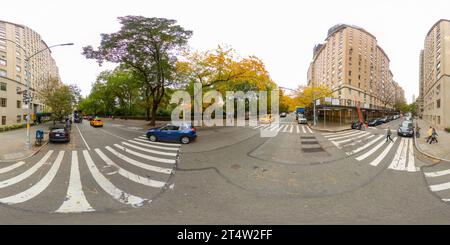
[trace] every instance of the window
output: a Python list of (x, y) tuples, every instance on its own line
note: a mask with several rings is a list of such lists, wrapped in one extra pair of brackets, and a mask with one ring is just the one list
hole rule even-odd
[(0, 77), (6, 77), (7, 75), (7, 74), (6, 70), (0, 70)]
[(16, 65), (16, 70), (17, 72), (21, 72), (21, 67)]
[(0, 98), (0, 107), (7, 107), (7, 99), (5, 98)]
[(21, 102), (19, 99), (17, 102), (17, 108), (19, 108), (20, 110), (21, 106)]
[(21, 115), (17, 115), (17, 123), (21, 123), (21, 119), (22, 119)]
[(441, 102), (441, 101), (439, 98), (436, 103), (437, 106), (435, 107), (440, 108)]
[(7, 84), (2, 82), (1, 84), (0, 82), (0, 91), (6, 91), (7, 89)]
[(2, 116), (2, 125), (6, 125), (6, 116)]
[(17, 75), (16, 76), (16, 80), (17, 82), (21, 82), (21, 76)]
[(0, 65), (5, 66), (7, 65), (7, 61), (4, 59), (0, 59)]

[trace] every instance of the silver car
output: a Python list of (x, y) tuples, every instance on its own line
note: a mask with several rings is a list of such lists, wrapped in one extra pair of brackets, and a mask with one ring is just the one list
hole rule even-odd
[(298, 123), (301, 124), (307, 124), (307, 120), (303, 115), (299, 115), (298, 118)]

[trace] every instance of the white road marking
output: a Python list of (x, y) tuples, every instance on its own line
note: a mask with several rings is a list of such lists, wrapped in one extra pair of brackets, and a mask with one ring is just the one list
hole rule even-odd
[[(144, 140), (136, 138), (133, 140), (127, 140), (130, 142), (134, 142), (132, 143), (136, 144), (152, 148), (157, 149), (173, 151), (179, 151), (179, 147), (167, 147), (159, 146), (149, 143), (149, 141), (148, 140)], [(141, 142), (145, 142), (146, 143), (141, 143)]]
[(298, 135), (300, 132), (300, 128), (297, 124), (296, 127), (296, 131)]
[(294, 125), (291, 125), (290, 128), (289, 133), (293, 133)]
[[(376, 136), (374, 135), (370, 135), (370, 136), (357, 141), (355, 141), (351, 143), (342, 145), (342, 147), (347, 147), (354, 146), (358, 144), (363, 142), (364, 140), (368, 140)], [(350, 155), (352, 154), (348, 154), (348, 153), (347, 151), (347, 155)]]
[(123, 140), (128, 140), (122, 137), (109, 132), (103, 129), (100, 129), (101, 131), (107, 134), (112, 136)]
[[(383, 138), (383, 135), (380, 135), (380, 136), (364, 145), (365, 146), (362, 146), (352, 151), (348, 152), (347, 151), (347, 155), (352, 155), (357, 153), (363, 150), (364, 150), (369, 147), (382, 138)], [(374, 137), (374, 135), (372, 135), (368, 138)]]
[(409, 159), (407, 166), (407, 171), (410, 172), (418, 172), (419, 170), (419, 168), (415, 167), (415, 162), (413, 148), (413, 144), (411, 139), (408, 139), (409, 145), (409, 150), (408, 161)]
[[(356, 158), (356, 160), (361, 161), (365, 159), (371, 155), (384, 145), (384, 144), (388, 142), (385, 142), (383, 139), (381, 142), (369, 151), (362, 155)], [(391, 144), (393, 144), (392, 142)]]
[(308, 128), (309, 133), (313, 134), (313, 132), (308, 125), (307, 127), (306, 125), (307, 130)]
[(142, 158), (157, 162), (167, 163), (171, 164), (175, 164), (176, 162), (176, 160), (171, 159), (167, 159), (159, 158), (143, 154), (136, 152), (130, 149), (129, 149), (117, 144), (114, 144), (114, 146), (124, 151), (133, 155), (138, 156)]
[(39, 180), (39, 182), (34, 185), (30, 188), (18, 194), (8, 197), (0, 199), (0, 203), (11, 204), (16, 204), (25, 202), (35, 197), (44, 191), (48, 187), (55, 177), (60, 166), (64, 155), (64, 151), (60, 151), (55, 161), (50, 169), (43, 178)]
[(278, 127), (277, 132), (279, 132), (287, 125), (280, 125), (282, 126)]
[(126, 170), (122, 168), (116, 164), (101, 151), (100, 149), (96, 148), (95, 150), (96, 152), (102, 159), (107, 165), (112, 166), (118, 169), (118, 173), (125, 178), (139, 184), (156, 188), (161, 188), (165, 186), (165, 182), (163, 182), (155, 180), (145, 177), (137, 175)]
[(306, 133), (306, 131), (304, 126), (302, 124), (301, 129), (302, 127), (302, 131), (305, 135)]
[(113, 185), (106, 177), (102, 175), (90, 156), (88, 151), (84, 150), (83, 153), (87, 165), (91, 173), (95, 180), (103, 190), (115, 199), (120, 202), (124, 204), (130, 205), (133, 207), (139, 207), (143, 205), (148, 200), (143, 198), (126, 193)]
[(285, 133), (287, 133), (289, 131), (290, 125), (287, 125), (283, 131)]
[(258, 129), (264, 126), (260, 125), (255, 127), (254, 128), (254, 129)]
[(398, 148), (394, 157), (394, 159), (388, 168), (390, 169), (399, 170), (405, 170), (406, 156), (406, 151), (407, 149), (406, 142), (405, 138), (402, 138)]
[(82, 185), (80, 177), (79, 165), (77, 151), (72, 151), (71, 168), (70, 175), (69, 184), (66, 196), (66, 200), (63, 203), (55, 212), (58, 213), (73, 213), (90, 212), (95, 211), (89, 203), (86, 198), (84, 193), (82, 189)]
[(343, 143), (349, 142), (353, 140), (362, 138), (368, 136), (370, 133), (367, 132), (354, 138), (351, 138), (339, 141), (335, 141), (335, 143), (339, 144), (339, 145)]
[(387, 146), (389, 147), (386, 147), (384, 151), (375, 159), (370, 163), (370, 165), (375, 166), (377, 166), (386, 156), (390, 151), (392, 147), (393, 147), (395, 143), (398, 138), (397, 137), (392, 140), (395, 141)]
[(79, 128), (77, 124), (76, 127), (84, 143), (86, 147), (89, 151), (91, 150), (84, 137), (83, 138), (83, 134), (82, 134), (80, 129)]
[(25, 164), (25, 162), (21, 161), (19, 162), (18, 162), (9, 166), (5, 167), (0, 169), (0, 174), (6, 173), (20, 167), (21, 166)]
[(360, 131), (352, 130), (350, 131), (346, 131), (334, 133), (323, 133), (322, 135), (326, 138), (341, 136), (350, 134), (355, 133)]
[(121, 154), (112, 148), (108, 146), (105, 148), (119, 158), (135, 166), (151, 171), (166, 174), (171, 174), (173, 170), (169, 168), (164, 168), (146, 164), (127, 157), (126, 155)]
[(127, 127), (128, 129), (135, 130), (141, 130), (144, 128), (138, 127)]
[(6, 180), (0, 182), (0, 189), (3, 188), (13, 185), (22, 181), (34, 174), (34, 173), (38, 171), (38, 169), (42, 167), (47, 161), (52, 154), (54, 150), (50, 150), (40, 161), (26, 171), (22, 173), (21, 174)]
[(447, 169), (447, 170), (432, 172), (424, 172), (425, 176), (428, 177), (438, 177), (448, 175), (450, 174), (450, 169)]
[(171, 156), (176, 157), (178, 153), (174, 152), (166, 152), (153, 150), (137, 146), (126, 142), (122, 142), (122, 144), (139, 150), (150, 153), (155, 154), (167, 156)]
[(356, 132), (348, 135), (342, 136), (331, 138), (330, 138), (327, 140), (333, 141), (341, 139), (350, 138), (348, 137), (353, 137), (363, 134), (367, 133), (363, 131), (361, 132)]
[[(181, 146), (181, 144), (173, 143), (169, 143), (155, 142), (147, 141), (151, 144), (159, 145), (168, 146)], [(148, 141), (148, 138), (146, 137), (142, 137), (142, 136), (138, 138), (143, 139), (147, 139)], [(127, 140), (126, 138), (125, 140)]]
[(431, 191), (435, 192), (445, 190), (450, 189), (450, 182), (447, 182), (447, 183), (432, 185), (429, 186)]

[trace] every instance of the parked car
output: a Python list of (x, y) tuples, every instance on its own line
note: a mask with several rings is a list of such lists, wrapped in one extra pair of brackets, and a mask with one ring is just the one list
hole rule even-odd
[(378, 120), (382, 123), (387, 123), (388, 122), (388, 118), (386, 117), (382, 117), (384, 118), (381, 118)]
[(307, 120), (305, 116), (302, 114), (299, 115), (297, 121), (298, 119), (298, 124), (307, 124)]
[(170, 124), (167, 124), (161, 127), (153, 128), (149, 129), (146, 133), (147, 138), (152, 142), (161, 141), (180, 142), (184, 144), (187, 144), (193, 141), (197, 138), (196, 129), (192, 124), (185, 124), (178, 126)]
[(58, 124), (50, 127), (49, 136), (49, 141), (52, 142), (70, 142), (70, 130), (65, 125), (61, 124)]
[(381, 124), (380, 120), (378, 119), (372, 119), (368, 121), (368, 126), (373, 127), (375, 127)]
[(393, 115), (389, 116), (388, 117), (388, 121), (392, 121), (395, 120)]
[(287, 115), (287, 113), (286, 112), (282, 112), (280, 115), (280, 117), (286, 117)]
[(405, 120), (400, 124), (398, 129), (397, 130), (398, 136), (405, 136), (412, 137), (414, 135), (414, 131), (413, 124), (411, 121), (407, 121)]
[(351, 129), (356, 129), (360, 130), (362, 127), (362, 123), (358, 121), (354, 121), (351, 125)]
[(90, 121), (90, 125), (94, 127), (103, 127), (103, 125), (104, 125), (102, 120), (97, 118), (94, 119)]

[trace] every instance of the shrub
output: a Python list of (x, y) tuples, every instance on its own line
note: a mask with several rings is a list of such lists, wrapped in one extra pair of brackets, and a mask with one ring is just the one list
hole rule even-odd
[(450, 126), (449, 128), (445, 128), (445, 131), (449, 133), (450, 133)]

